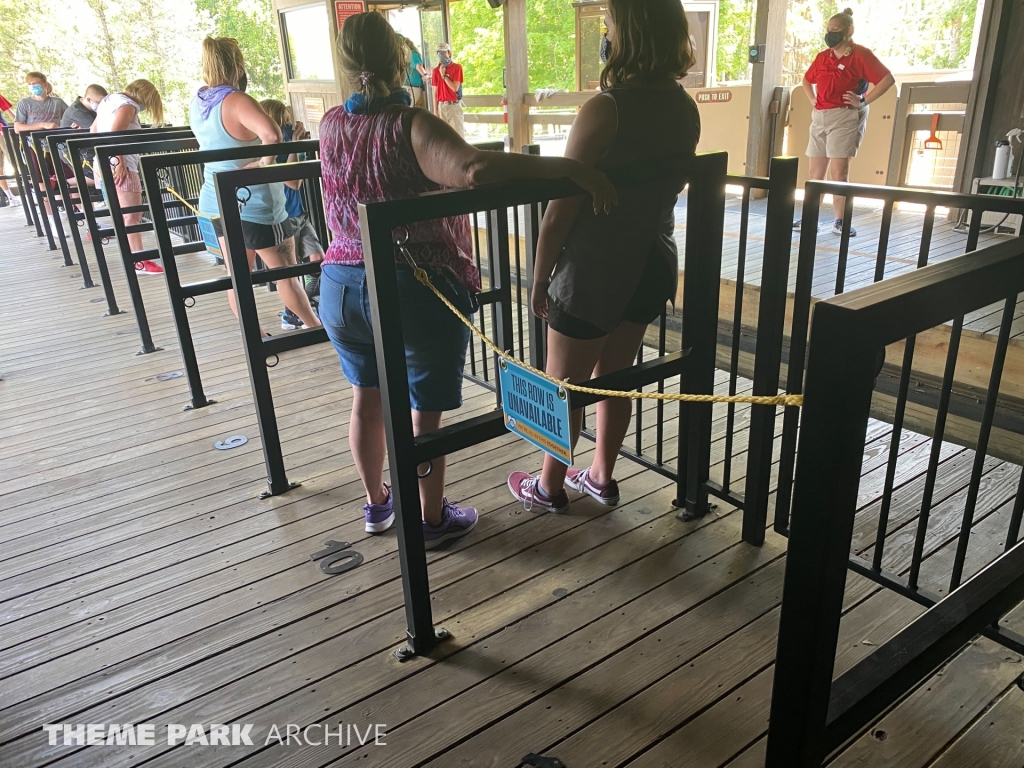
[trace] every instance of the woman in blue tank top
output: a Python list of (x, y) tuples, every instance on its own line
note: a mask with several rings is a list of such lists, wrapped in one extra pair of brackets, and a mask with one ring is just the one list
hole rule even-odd
[[(675, 295), (679, 260), (674, 237), (674, 207), (681, 184), (666, 181), (620, 190), (619, 205), (606, 216), (597, 216), (582, 205), (579, 198), (552, 201), (543, 220), (537, 248), (532, 305), (533, 312), (549, 322), (547, 372), (558, 379), (579, 382), (629, 367), (635, 360), (648, 324), (658, 318)], [(570, 133), (565, 156), (606, 171), (644, 166), (659, 167), (694, 155), (701, 130), (697, 106), (679, 83), (694, 62), (686, 17), (680, 0), (610, 0), (607, 5), (608, 57), (601, 79), (603, 92), (583, 105)], [(573, 470), (547, 455), (540, 476), (515, 471), (507, 482), (514, 496), (536, 511), (566, 512), (570, 504), (565, 485), (611, 507), (619, 503), (619, 491), (612, 473), (632, 415), (632, 401), (611, 397), (597, 404), (597, 445), (592, 466)], [(578, 439), (583, 411), (573, 412), (573, 438)]]
[[(243, 56), (235, 39), (207, 37), (203, 42), (202, 67), (206, 87), (200, 89), (190, 108), (190, 125), (202, 151), (281, 143), (282, 135), (279, 126), (268, 116), (254, 99), (244, 93), (246, 82)], [(270, 269), (295, 264), (294, 227), (287, 216), (283, 183), (250, 186), (251, 195), (241, 211), (242, 227), (249, 267), (253, 267), (256, 254)], [(228, 251), (220, 223), (214, 176), (217, 172), (237, 169), (256, 164), (265, 165), (274, 161), (273, 157), (258, 159), (241, 159), (206, 163), (204, 171), (204, 181), (199, 197), (199, 212), (213, 218), (223, 253)], [(283, 305), (301, 318), (304, 327), (320, 327), (298, 278), (276, 281)], [(229, 302), (237, 317), (236, 299), (233, 291), (228, 291)], [(231, 260), (225, 259), (227, 269)]]

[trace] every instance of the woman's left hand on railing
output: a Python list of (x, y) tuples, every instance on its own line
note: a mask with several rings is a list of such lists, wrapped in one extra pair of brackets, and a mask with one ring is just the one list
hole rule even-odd
[(570, 175), (570, 179), (576, 184), (592, 195), (595, 214), (610, 213), (612, 207), (618, 203), (617, 190), (605, 174), (596, 168), (579, 163), (574, 163), (574, 168)]

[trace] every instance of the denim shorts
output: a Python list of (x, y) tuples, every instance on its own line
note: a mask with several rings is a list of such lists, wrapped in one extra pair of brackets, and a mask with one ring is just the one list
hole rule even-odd
[[(431, 291), (416, 280), (411, 268), (398, 265), (398, 305), (393, 308), (401, 312), (411, 406), (415, 410), (431, 412), (453, 410), (462, 405), (462, 380), (470, 334), (469, 330)], [(368, 284), (363, 265), (323, 265), (321, 276), (319, 313), (322, 323), (339, 356), (344, 375), (354, 386), (372, 388), (380, 387), (373, 335)], [(467, 316), (474, 308), (474, 301), (468, 291), (453, 279), (435, 271), (430, 271), (431, 282)]]

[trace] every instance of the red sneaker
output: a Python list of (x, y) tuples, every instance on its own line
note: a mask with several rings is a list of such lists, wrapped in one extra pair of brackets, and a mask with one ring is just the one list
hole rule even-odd
[(164, 270), (160, 266), (153, 262), (148, 260), (135, 263), (135, 270), (137, 274), (163, 274)]
[(590, 467), (582, 470), (569, 469), (566, 476), (565, 484), (572, 489), (590, 496), (606, 506), (615, 506), (619, 503), (620, 497), (617, 482), (613, 479), (602, 485), (598, 485), (590, 476)]

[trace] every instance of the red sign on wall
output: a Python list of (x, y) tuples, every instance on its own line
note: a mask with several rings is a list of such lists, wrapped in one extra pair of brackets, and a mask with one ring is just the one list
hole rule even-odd
[(336, 0), (335, 5), (337, 28), (339, 32), (348, 18), (355, 15), (366, 12), (366, 4), (361, 0)]

